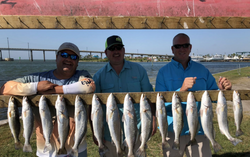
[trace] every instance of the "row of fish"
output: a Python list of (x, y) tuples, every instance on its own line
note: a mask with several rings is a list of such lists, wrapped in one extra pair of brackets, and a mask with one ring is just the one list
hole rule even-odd
[[(112, 141), (116, 147), (117, 156), (122, 156), (124, 153), (123, 145), (127, 150), (128, 156), (134, 156), (143, 157), (147, 155), (145, 150), (147, 141), (150, 139), (153, 129), (152, 122), (153, 121), (151, 108), (146, 96), (142, 93), (140, 100), (140, 106), (141, 132), (140, 137), (137, 127), (137, 120), (132, 99), (127, 93), (124, 100), (122, 121), (124, 126), (124, 132), (121, 131), (121, 127), (119, 111), (113, 94), (111, 93), (107, 100), (106, 107), (106, 121), (107, 121)], [(212, 104), (211, 100), (207, 91), (205, 91), (202, 97), (200, 111), (198, 112), (194, 96), (192, 92), (188, 93), (187, 102), (186, 113), (190, 135), (190, 141), (187, 145), (193, 145), (197, 144), (195, 137), (199, 129), (198, 117), (200, 116), (202, 127), (206, 136), (210, 141), (216, 153), (218, 151), (223, 148), (215, 141), (214, 129), (212, 121), (213, 117)], [(18, 110), (13, 97), (10, 97), (8, 109), (8, 116), (10, 129), (15, 141), (15, 148), (19, 150), (22, 146), (24, 152), (32, 152), (32, 149), (30, 145), (30, 138), (33, 131), (34, 121), (32, 110), (27, 97), (23, 97), (22, 108), (22, 115), (25, 141), (24, 146), (19, 142), (20, 124)], [(69, 118), (65, 102), (63, 96), (58, 95), (55, 106), (58, 126), (58, 132), (60, 144), (60, 149), (58, 150), (58, 154), (67, 154), (65, 147), (65, 143), (67, 139), (69, 130)], [(80, 97), (76, 95), (75, 104), (75, 141), (71, 154), (73, 156), (77, 156), (78, 152), (78, 147), (86, 134), (87, 130), (87, 112)], [(103, 142), (103, 116), (105, 113), (103, 113), (102, 106), (96, 94), (94, 94), (92, 100), (91, 120), (93, 124), (93, 133), (98, 143), (100, 156), (103, 156), (108, 151)], [(47, 104), (45, 96), (41, 96), (39, 103), (39, 110), (45, 142), (44, 152), (51, 151), (52, 147), (50, 141), (53, 128), (51, 113)], [(183, 116), (184, 112), (182, 108), (180, 100), (176, 92), (174, 93), (172, 99), (173, 128), (175, 135), (174, 143), (172, 148), (178, 150), (180, 149), (180, 134), (183, 128)], [(220, 131), (235, 145), (242, 141), (231, 136), (229, 132), (227, 118), (227, 103), (222, 91), (219, 91), (216, 110), (218, 121)], [(162, 138), (162, 149), (169, 147), (169, 143), (165, 140), (168, 134), (168, 124), (164, 98), (159, 92), (156, 101), (156, 115), (158, 122), (159, 128)], [(236, 136), (240, 136), (244, 133), (240, 130), (240, 126), (243, 116), (243, 112), (241, 100), (239, 94), (234, 90), (233, 97), (233, 105), (236, 129)], [(141, 144), (137, 151), (134, 153), (134, 149), (136, 142), (140, 138)], [(125, 135), (125, 139), (123, 142), (122, 140), (123, 133)]]
[[(19, 149), (23, 147), (23, 151), (26, 152), (32, 152), (32, 149), (30, 145), (30, 138), (32, 134), (34, 126), (34, 117), (32, 109), (27, 97), (23, 97), (22, 104), (22, 118), (23, 122), (24, 134), (25, 141), (24, 146), (20, 143), (19, 137), (20, 131), (20, 126), (19, 115), (15, 101), (13, 97), (10, 97), (8, 107), (8, 117), (10, 129), (15, 141), (15, 149)], [(75, 112), (74, 116), (75, 124), (75, 139), (74, 144), (72, 148), (71, 156), (78, 156), (78, 147), (86, 134), (87, 130), (87, 113), (82, 101), (80, 97), (77, 94), (75, 101)], [(58, 127), (58, 132), (60, 144), (60, 147), (57, 153), (60, 154), (67, 154), (65, 147), (65, 143), (68, 137), (69, 129), (69, 118), (67, 110), (65, 101), (63, 97), (58, 95), (55, 106), (56, 110), (56, 114)], [(51, 113), (48, 104), (47, 104), (45, 96), (41, 96), (39, 103), (39, 112), (41, 120), (44, 139), (45, 139), (45, 146), (43, 152), (52, 151), (52, 146), (50, 142), (50, 138), (52, 133), (53, 127)]]
[[(214, 130), (212, 121), (213, 117), (212, 103), (207, 91), (205, 91), (202, 96), (201, 103), (201, 107), (198, 113), (194, 96), (192, 92), (189, 92), (187, 99), (186, 115), (190, 134), (190, 141), (187, 145), (193, 145), (197, 144), (195, 137), (198, 132), (199, 128), (198, 116), (200, 116), (202, 126), (204, 133), (210, 141), (213, 147), (215, 152), (218, 152), (222, 147), (215, 140)], [(235, 145), (242, 141), (236, 138), (234, 138), (230, 135), (228, 127), (227, 114), (227, 103), (222, 91), (219, 91), (216, 110), (217, 118), (220, 131), (223, 135), (225, 135), (232, 144)], [(178, 150), (180, 149), (180, 134), (183, 128), (183, 110), (178, 95), (174, 92), (172, 99), (172, 104), (173, 124), (173, 128), (175, 135), (174, 143), (172, 148)], [(236, 136), (239, 136), (243, 134), (240, 128), (240, 126), (243, 116), (243, 112), (241, 100), (238, 92), (234, 91), (233, 96), (233, 106), (234, 114), (236, 129)], [(163, 136), (162, 131), (161, 132), (162, 136), (165, 137), (166, 132)]]
[[(124, 152), (123, 145), (127, 151), (127, 156), (130, 157), (136, 156), (139, 157), (143, 157), (147, 155), (145, 150), (147, 141), (148, 141), (152, 133), (152, 114), (150, 105), (145, 95), (142, 93), (140, 100), (140, 108), (141, 130), (142, 130), (140, 136), (141, 142), (140, 146), (136, 152), (134, 153), (135, 145), (139, 137), (139, 133), (137, 127), (137, 120), (134, 108), (134, 105), (131, 98), (129, 94), (126, 94), (124, 101), (123, 110), (123, 115), (122, 120), (124, 127), (124, 133), (121, 130), (120, 116), (114, 95), (111, 93), (107, 99), (106, 108), (106, 119), (109, 129), (112, 140), (116, 147), (116, 151), (118, 156), (123, 156)], [(102, 140), (103, 138), (103, 113), (102, 109), (101, 104), (97, 96), (95, 94), (93, 95), (92, 104), (91, 119), (93, 123), (94, 136), (95, 136), (98, 142), (99, 146), (99, 151), (101, 157), (108, 151), (103, 144)], [(126, 140), (122, 141), (122, 134), (125, 135), (125, 139)]]

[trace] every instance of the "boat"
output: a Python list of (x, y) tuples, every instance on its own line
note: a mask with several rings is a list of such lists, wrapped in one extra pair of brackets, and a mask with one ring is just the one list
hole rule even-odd
[(204, 60), (203, 56), (197, 55), (194, 55), (190, 56), (193, 61), (200, 62), (204, 61)]
[(215, 62), (218, 61), (224, 61), (224, 59), (223, 55), (218, 54), (220, 55), (217, 54), (215, 55), (210, 58), (206, 58), (206, 61), (210, 62), (214, 62), (215, 60)]

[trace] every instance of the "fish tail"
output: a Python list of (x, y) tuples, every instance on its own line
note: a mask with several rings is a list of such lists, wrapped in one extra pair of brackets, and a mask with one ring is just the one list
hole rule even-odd
[(138, 148), (138, 150), (137, 150), (135, 155), (138, 157), (146, 157), (146, 153), (144, 148)]
[(162, 150), (164, 150), (168, 148), (170, 148), (170, 146), (168, 142), (166, 141), (162, 143)]
[[(78, 157), (78, 150), (76, 149), (72, 149), (70, 155), (68, 156), (74, 157)], [(67, 153), (66, 152), (66, 154), (67, 154)]]
[(23, 152), (32, 152), (32, 148), (30, 144), (25, 144), (23, 147)]
[(234, 139), (230, 140), (233, 145), (235, 146), (239, 143), (243, 141), (241, 140), (236, 138), (232, 138)]
[(104, 154), (110, 150), (104, 145), (103, 146), (99, 148), (99, 153), (100, 157), (104, 157)]
[(19, 141), (15, 143), (15, 149), (17, 150), (22, 148), (24, 146), (19, 142), (21, 141)]
[(195, 145), (199, 145), (198, 144), (195, 138), (192, 140), (190, 140), (188, 144), (187, 145), (187, 146), (191, 145), (191, 146)]
[(60, 148), (58, 151), (58, 155), (63, 154), (67, 154), (67, 150), (64, 148)]
[(223, 148), (221, 146), (219, 143), (215, 142), (213, 146), (214, 152), (216, 153)]
[(52, 149), (52, 145), (49, 143), (45, 144), (45, 146), (43, 152), (44, 153), (48, 151), (51, 151)]
[(243, 135), (244, 134), (242, 130), (240, 129), (236, 131), (236, 135), (237, 137)]
[(121, 150), (117, 152), (117, 156), (119, 157), (123, 157), (124, 155), (124, 151)]
[(179, 142), (174, 141), (172, 148), (172, 149), (176, 150), (180, 150), (180, 146)]

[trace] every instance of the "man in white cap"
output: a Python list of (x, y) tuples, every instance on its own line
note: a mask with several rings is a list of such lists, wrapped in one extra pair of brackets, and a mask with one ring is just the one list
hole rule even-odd
[[(75, 44), (68, 42), (64, 42), (59, 48), (56, 55), (56, 60), (57, 68), (53, 70), (31, 74), (27, 76), (13, 80), (7, 82), (1, 87), (0, 94), (5, 95), (15, 95), (26, 96), (38, 94), (68, 94), (93, 93), (95, 90), (95, 85), (90, 74), (85, 70), (76, 70), (77, 68), (80, 56), (80, 52), (78, 48)], [(57, 127), (54, 127), (52, 133), (50, 141), (52, 146), (52, 150), (50, 151), (44, 152), (44, 148), (45, 142), (42, 132), (42, 128), (40, 116), (35, 116), (35, 122), (37, 142), (37, 156), (57, 156), (57, 152), (59, 148), (59, 143), (57, 139), (58, 132)], [(74, 121), (74, 107), (68, 105), (67, 107), (69, 115), (69, 123), (70, 127), (69, 131), (69, 135), (65, 145), (67, 152), (69, 153), (74, 143), (74, 134), (75, 130)], [(87, 145), (86, 141), (83, 141), (78, 148), (79, 156), (87, 156)], [(39, 110), (37, 107), (33, 107), (33, 111), (35, 115), (39, 115)], [(55, 115), (55, 108), (50, 106), (50, 109), (52, 116)], [(56, 123), (58, 122), (54, 121), (54, 126)], [(65, 156), (65, 154), (59, 156)]]

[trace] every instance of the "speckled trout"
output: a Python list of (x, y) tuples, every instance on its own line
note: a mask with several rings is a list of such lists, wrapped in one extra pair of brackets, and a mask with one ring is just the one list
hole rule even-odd
[(106, 107), (106, 120), (108, 124), (109, 129), (112, 140), (116, 147), (117, 155), (120, 156), (122, 155), (121, 143), (122, 139), (121, 128), (120, 117), (119, 112), (115, 99), (114, 95), (111, 93), (108, 98), (107, 100)]
[(146, 155), (146, 144), (149, 139), (150, 139), (152, 132), (153, 127), (152, 124), (153, 119), (152, 114), (151, 108), (146, 96), (147, 95), (142, 94), (140, 100), (140, 110), (141, 128), (141, 134), (140, 138), (141, 140), (141, 144), (137, 151), (136, 152), (136, 156), (139, 157), (145, 157)]
[(128, 149), (128, 155), (126, 156), (130, 157), (134, 156), (134, 149), (136, 142), (138, 133), (137, 124), (137, 120), (134, 108), (134, 105), (131, 98), (129, 94), (127, 93), (124, 100), (123, 113), (122, 122), (123, 120), (124, 128), (125, 138), (124, 142), (126, 147), (127, 145)]
[(189, 92), (187, 99), (187, 103), (186, 112), (187, 120), (189, 129), (190, 137), (190, 142), (186, 145), (197, 145), (197, 141), (196, 141), (195, 137), (199, 130), (199, 126), (198, 115), (197, 107), (196, 103), (195, 98), (192, 92)]
[(172, 97), (172, 107), (173, 123), (173, 128), (175, 136), (174, 142), (172, 148), (176, 150), (180, 150), (180, 135), (184, 125), (183, 116), (183, 111), (179, 97), (177, 94), (178, 93), (174, 93)]
[(50, 151), (52, 150), (52, 146), (50, 142), (50, 138), (52, 133), (53, 127), (51, 113), (48, 105), (46, 101), (46, 97), (45, 96), (41, 96), (39, 102), (39, 112), (41, 120), (43, 133), (43, 136), (45, 140), (45, 146), (43, 151), (44, 153), (48, 151)]
[(33, 131), (34, 123), (34, 118), (31, 106), (29, 102), (27, 97), (25, 96), (24, 95), (22, 102), (22, 116), (23, 122), (24, 134), (25, 142), (23, 148), (23, 152), (32, 152), (32, 148), (30, 144), (30, 139)]
[(212, 145), (215, 152), (215, 153), (222, 149), (222, 147), (215, 141), (215, 137), (213, 123), (213, 115), (212, 104), (211, 100), (207, 91), (205, 91), (202, 96), (201, 103), (200, 114), (201, 122), (204, 133), (206, 136), (210, 141)]
[(87, 113), (85, 107), (81, 98), (77, 95), (75, 99), (75, 111), (74, 115), (75, 125), (75, 134), (74, 139), (75, 137), (73, 148), (72, 146), (71, 156), (76, 157), (78, 157), (78, 147), (80, 144), (85, 138), (85, 136), (87, 132)]
[(17, 104), (16, 106), (14, 97), (11, 96), (9, 100), (8, 107), (7, 115), (10, 129), (15, 142), (15, 149), (19, 149), (23, 147), (24, 146), (20, 143), (19, 136), (21, 127), (19, 118), (19, 114)]
[(62, 96), (58, 95), (55, 106), (56, 110), (57, 122), (58, 126), (58, 130), (60, 146), (58, 152), (58, 154), (67, 154), (67, 150), (65, 148), (65, 143), (67, 139), (69, 131), (69, 119), (67, 110), (65, 101), (63, 95)]
[(162, 141), (162, 149), (168, 148), (170, 147), (168, 141), (167, 143), (166, 138), (168, 134), (168, 127), (167, 114), (166, 110), (163, 96), (159, 93), (157, 93), (156, 104), (156, 115), (159, 127), (160, 133), (161, 133)]
[(236, 146), (238, 143), (242, 142), (242, 141), (236, 138), (234, 138), (230, 135), (228, 127), (227, 112), (227, 104), (226, 100), (222, 91), (219, 91), (217, 103), (217, 106), (216, 111), (218, 120), (219, 128), (222, 134), (226, 136), (231, 143)]
[(243, 117), (243, 109), (241, 99), (239, 93), (236, 91), (234, 91), (233, 94), (233, 105), (234, 117), (236, 128), (236, 136), (239, 136), (243, 134), (243, 133), (240, 127)]
[(104, 155), (108, 150), (103, 143), (103, 134), (104, 130), (103, 123), (103, 110), (100, 102), (99, 99), (95, 93), (92, 98), (91, 114), (91, 118), (93, 127), (93, 133), (95, 137), (98, 142), (99, 152), (100, 156), (103, 157)]

